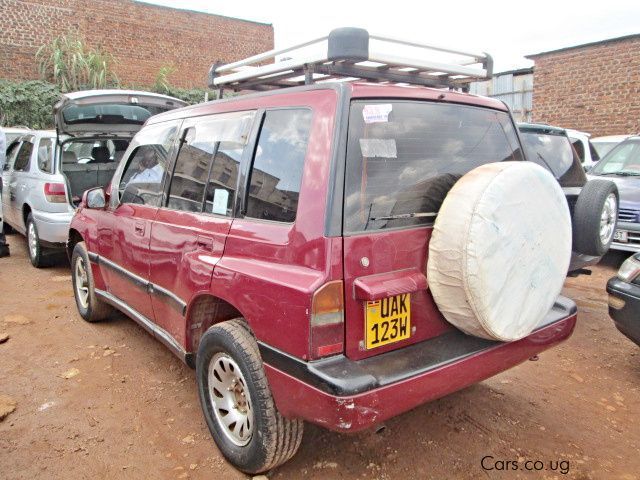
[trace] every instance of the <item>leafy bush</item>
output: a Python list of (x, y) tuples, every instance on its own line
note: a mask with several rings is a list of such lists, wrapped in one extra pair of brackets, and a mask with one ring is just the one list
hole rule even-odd
[(53, 127), (52, 107), (59, 100), (61, 93), (57, 86), (43, 81), (32, 81), (16, 82), (0, 80), (0, 124), (7, 126), (23, 125), (35, 129), (44, 129)]
[(112, 69), (115, 60), (111, 54), (100, 48), (92, 49), (87, 46), (82, 38), (73, 32), (56, 38), (49, 43), (41, 46), (36, 53), (36, 58), (40, 74), (43, 80), (49, 81), (59, 86), (62, 92), (68, 92), (91, 88), (118, 87), (119, 81)]

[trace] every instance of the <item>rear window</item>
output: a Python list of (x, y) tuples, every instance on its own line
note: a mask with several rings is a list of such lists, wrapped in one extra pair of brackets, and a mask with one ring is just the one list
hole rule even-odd
[(384, 102), (359, 101), (352, 103), (349, 124), (344, 215), (344, 230), (348, 233), (428, 224), (432, 223), (448, 191), (461, 176), (474, 168), (487, 163), (511, 160), (523, 160), (513, 123), (507, 113), (478, 107), (414, 101)]
[[(536, 163), (551, 171), (563, 187), (583, 186), (586, 181), (586, 177), (581, 163), (575, 152), (571, 142), (567, 136), (561, 131), (549, 130), (545, 131), (523, 128), (521, 126), (521, 136), (527, 159)], [(582, 152), (585, 152), (580, 142)]]
[(87, 123), (114, 124), (138, 124), (142, 125), (150, 116), (167, 111), (169, 108), (154, 106), (144, 106), (125, 104), (108, 104), (104, 105), (70, 106), (64, 109), (63, 114), (64, 120), (68, 125)]

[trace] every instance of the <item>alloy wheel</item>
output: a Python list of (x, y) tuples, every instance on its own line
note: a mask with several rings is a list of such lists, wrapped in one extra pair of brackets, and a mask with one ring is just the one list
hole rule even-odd
[(617, 212), (617, 197), (612, 193), (607, 196), (605, 201), (601, 216), (600, 227), (600, 239), (603, 245), (608, 245), (614, 234)]
[(77, 298), (81, 305), (84, 309), (88, 308), (89, 287), (88, 284), (88, 276), (85, 263), (83, 258), (79, 257), (76, 262), (75, 269), (75, 285)]
[(226, 353), (219, 352), (213, 356), (209, 364), (208, 371), (209, 397), (217, 422), (227, 438), (237, 446), (243, 446), (249, 443), (253, 434), (254, 415), (245, 379), (237, 363)]

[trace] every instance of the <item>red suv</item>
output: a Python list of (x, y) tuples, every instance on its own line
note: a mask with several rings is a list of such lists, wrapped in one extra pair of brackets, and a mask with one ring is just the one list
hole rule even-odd
[[(516, 127), (507, 108), (500, 101), (414, 85), (434, 79), (414, 72), (413, 86), (329, 82), (235, 97), (176, 110), (150, 118), (130, 144), (108, 188), (88, 190), (72, 222), (68, 244), (78, 311), (87, 322), (107, 319), (113, 306), (133, 318), (189, 365), (195, 367), (202, 409), (213, 437), (224, 456), (244, 472), (263, 472), (288, 460), (300, 447), (304, 420), (336, 431), (351, 432), (374, 426), (391, 417), (510, 368), (569, 337), (577, 320), (575, 303), (554, 293), (534, 330), (519, 340), (505, 341), (464, 333), (450, 324), (434, 300), (426, 269), (438, 211), (455, 180), (477, 167), (502, 160), (524, 165)], [(231, 73), (213, 85), (242, 90), (257, 85), (281, 87), (291, 84), (270, 72), (273, 64), (255, 68), (258, 73), (267, 69), (270, 80), (243, 79)], [(390, 72), (352, 63), (343, 74), (363, 78)], [(322, 59), (307, 80), (328, 64)], [(290, 61), (285, 67), (300, 75)], [(396, 70), (398, 82), (407, 71)]]

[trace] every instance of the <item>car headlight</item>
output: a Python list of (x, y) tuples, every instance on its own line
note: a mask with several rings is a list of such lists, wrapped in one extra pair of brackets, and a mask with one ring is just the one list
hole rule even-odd
[(626, 282), (631, 283), (640, 283), (640, 254), (635, 254), (627, 259), (621, 266), (617, 274), (618, 278)]

